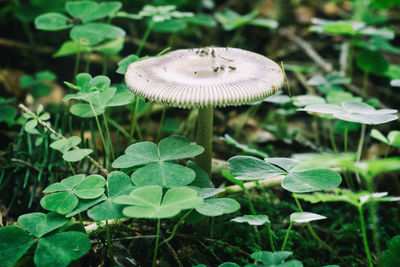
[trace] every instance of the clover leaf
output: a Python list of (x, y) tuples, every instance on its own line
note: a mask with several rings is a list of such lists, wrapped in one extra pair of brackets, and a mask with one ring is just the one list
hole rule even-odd
[(313, 203), (313, 204), (321, 202), (346, 202), (358, 208), (363, 206), (371, 201), (378, 202), (389, 202), (400, 201), (400, 197), (390, 197), (387, 192), (372, 193), (366, 192), (368, 191), (353, 192), (349, 190), (339, 188), (335, 188), (332, 193), (316, 192), (309, 194), (294, 194), (297, 198)]
[(81, 160), (88, 155), (94, 151), (91, 149), (72, 149), (75, 147), (81, 142), (80, 138), (76, 136), (70, 136), (72, 137), (60, 139), (55, 141), (50, 144), (50, 147), (56, 150), (57, 150), (63, 154), (63, 158), (65, 161), (72, 162), (80, 161)]
[(267, 215), (244, 215), (230, 220), (232, 221), (240, 223), (247, 223), (250, 225), (257, 225), (257, 226), (265, 224), (271, 224), (269, 219)]
[(13, 99), (5, 99), (0, 97), (0, 122), (6, 122), (10, 125), (12, 124), (14, 120), (17, 115), (17, 110), (13, 107), (9, 105), (8, 104), (8, 103), (13, 101)]
[(77, 1), (75, 2), (66, 2), (65, 7), (66, 11), (72, 18), (60, 13), (54, 12), (46, 13), (39, 16), (35, 19), (35, 26), (37, 29), (49, 31), (56, 31), (71, 28), (70, 35), (71, 39), (78, 44), (89, 46), (95, 45), (105, 40), (119, 38), (125, 36), (125, 31), (118, 27), (104, 23), (96, 22), (92, 21), (100, 19), (110, 16), (118, 11), (122, 6), (120, 2), (113, 1), (101, 3), (98, 3), (94, 1)]
[(112, 168), (125, 168), (136, 167), (142, 165), (146, 165), (137, 169), (132, 175), (133, 182), (138, 186), (153, 185), (157, 185), (165, 187), (175, 187), (187, 185), (195, 179), (195, 172), (189, 168), (176, 164), (170, 162), (178, 159), (196, 156), (204, 151), (203, 147), (190, 143), (185, 137), (179, 136), (171, 136), (161, 140), (158, 145), (150, 142), (142, 142), (131, 145), (125, 150), (125, 154), (117, 158), (112, 164)]
[(68, 266), (70, 262), (79, 258), (86, 254), (90, 249), (90, 240), (85, 233), (74, 231), (67, 231), (61, 232), (63, 226), (73, 221), (53, 212), (46, 214), (37, 212), (23, 215), (18, 218), (18, 223), (21, 227), (15, 226), (6, 226), (0, 229), (0, 262), (1, 266), (13, 266), (36, 242), (37, 246), (33, 249), (35, 250), (33, 259), (36, 266), (42, 267), (47, 266)]
[(291, 222), (302, 223), (306, 223), (317, 220), (326, 219), (326, 217), (318, 214), (307, 212), (295, 212), (290, 215), (290, 220)]
[(371, 137), (372, 137), (390, 146), (392, 146), (400, 148), (400, 131), (396, 130), (390, 131), (386, 138), (380, 131), (376, 129), (372, 129), (371, 133)]
[(298, 267), (302, 267), (303, 265), (300, 261), (296, 260), (292, 260), (285, 262), (284, 262), (287, 258), (293, 254), (293, 252), (287, 251), (279, 251), (275, 252), (265, 251), (258, 251), (251, 254), (252, 258), (257, 261), (263, 263), (261, 264), (249, 264), (245, 265), (245, 267), (264, 266), (282, 266)]
[(127, 195), (136, 187), (134, 187), (130, 178), (127, 174), (119, 171), (112, 171), (108, 176), (106, 185), (107, 187), (107, 197), (100, 204), (95, 206), (88, 211), (88, 216), (94, 220), (106, 220), (122, 218), (127, 218), (122, 212), (124, 206), (116, 203), (113, 200), (119, 196)]
[(242, 180), (256, 180), (272, 178), (278, 175), (284, 175), (281, 185), (283, 188), (291, 192), (301, 193), (308, 192), (331, 189), (337, 186), (341, 183), (341, 176), (337, 173), (328, 169), (296, 170), (293, 169), (297, 162), (291, 159), (279, 158), (268, 158), (263, 161), (254, 157), (244, 156), (237, 156), (228, 160), (228, 167), (235, 179)]
[(247, 24), (267, 28), (276, 29), (278, 26), (278, 22), (274, 20), (263, 18), (256, 18), (259, 10), (255, 10), (245, 15), (241, 15), (230, 9), (226, 9), (222, 11), (215, 14), (215, 18), (218, 22), (222, 24), (224, 30), (228, 31), (236, 29)]
[(113, 201), (118, 204), (129, 205), (122, 210), (124, 216), (135, 218), (169, 218), (178, 214), (182, 210), (195, 208), (199, 206), (203, 203), (203, 199), (199, 197), (196, 191), (187, 187), (177, 187), (170, 189), (163, 196), (162, 187), (155, 185), (150, 186), (138, 187), (128, 195), (120, 196)]
[(51, 88), (46, 82), (54, 81), (56, 79), (56, 75), (52, 72), (48, 71), (40, 71), (42, 72), (37, 72), (34, 76), (28, 75), (23, 75), (20, 80), (20, 87), (23, 89), (30, 89), (30, 91), (31, 95), (35, 98), (39, 98), (50, 94), (51, 92)]
[(316, 104), (310, 105), (298, 110), (301, 111), (305, 111), (313, 113), (325, 114), (329, 114), (338, 119), (345, 121), (360, 123), (365, 124), (380, 124), (392, 121), (397, 119), (397, 115), (393, 115), (398, 111), (394, 109), (383, 109), (377, 110), (373, 107), (367, 104), (359, 102), (351, 101), (346, 101), (341, 103), (341, 105), (329, 104)]
[(78, 174), (80, 175), (71, 176), (64, 179), (60, 182), (52, 184), (44, 189), (43, 193), (52, 193), (47, 195), (41, 199), (40, 203), (43, 208), (52, 211), (54, 211), (60, 214), (67, 214), (73, 211), (78, 205), (80, 199), (95, 199), (101, 196), (104, 192), (105, 179), (99, 175), (90, 175), (85, 178), (85, 174)]
[(320, 33), (335, 34), (355, 36), (357, 35), (374, 36), (379, 36), (386, 39), (394, 39), (394, 33), (392, 30), (385, 28), (379, 28), (367, 27), (365, 23), (360, 21), (338, 20), (330, 20), (317, 18), (313, 18), (312, 21), (313, 25), (310, 30), (314, 32)]
[(46, 214), (38, 212), (34, 212), (36, 213), (32, 213), (21, 215), (18, 219), (18, 224), (28, 232), (35, 237), (39, 238), (48, 233), (54, 230), (59, 228), (64, 225), (69, 221), (62, 216), (54, 212), (51, 212)]

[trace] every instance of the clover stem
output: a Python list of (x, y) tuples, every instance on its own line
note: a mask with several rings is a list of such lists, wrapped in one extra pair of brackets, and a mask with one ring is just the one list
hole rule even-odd
[[(381, 253), (380, 248), (380, 246), (378, 236), (377, 216), (376, 215), (376, 203), (372, 197), (371, 203), (368, 204), (368, 208), (370, 219), (371, 217), (372, 229), (372, 234), (374, 245), (374, 247), (377, 258), (379, 258)], [(373, 178), (371, 177), (367, 177), (366, 180), (367, 189), (371, 195), (372, 193), (373, 195), (373, 187), (372, 182)]]
[(99, 132), (100, 136), (104, 149), (105, 158), (108, 165), (110, 165), (108, 151), (106, 143), (104, 137), (102, 129), (97, 115), (94, 107), (91, 101), (89, 99), (89, 104), (93, 114), (95, 114), (94, 115)]
[(73, 80), (75, 83), (76, 76), (78, 72), (80, 60), (80, 54), (81, 56), (80, 49), (80, 44), (77, 44), (77, 51), (75, 61), (75, 63), (73, 76)]
[[(311, 235), (320, 245), (326, 249), (334, 256), (345, 266), (349, 265), (348, 264), (344, 262), (344, 261), (330, 246), (321, 239), (320, 238), (313, 229), (310, 223), (306, 223), (306, 225)], [(305, 212), (304, 211), (297, 197), (293, 195), (293, 197), (295, 201), (297, 206), (301, 212)]]
[(72, 175), (76, 175), (76, 173), (72, 165), (69, 161), (66, 161), (68, 165), (71, 170), (71, 172), (74, 174)]
[(166, 107), (164, 104), (162, 108), (162, 113), (160, 121), (158, 130), (157, 135), (157, 140), (156, 138), (157, 142), (158, 142), (161, 136), (162, 129), (163, 123), (164, 125), (166, 111)]
[(369, 266), (371, 267), (373, 266), (372, 259), (369, 247), (368, 245), (366, 228), (364, 219), (364, 215), (362, 210), (362, 206), (360, 205), (358, 208), (359, 216), (361, 227), (363, 243)]
[(330, 137), (332, 147), (335, 153), (338, 153), (338, 151), (334, 137), (334, 130), (333, 125), (330, 121), (329, 123), (329, 127)]
[(386, 150), (385, 151), (384, 158), (387, 158), (388, 155), (390, 150), (390, 144), (387, 144)]
[(157, 219), (157, 230), (156, 235), (155, 246), (153, 258), (152, 267), (155, 267), (156, 265), (156, 261), (158, 248), (159, 246), (158, 241), (159, 243), (160, 227), (160, 219)]
[(109, 258), (111, 258), (112, 254), (111, 249), (111, 240), (110, 227), (108, 223), (108, 220), (106, 220), (106, 230), (107, 246), (107, 253)]
[(367, 96), (367, 92), (368, 82), (369, 74), (368, 72), (364, 72), (362, 83), (362, 94), (364, 98)]
[(366, 125), (367, 124), (362, 124), (361, 127), (361, 132), (359, 141), (358, 145), (357, 154), (357, 162), (359, 162), (361, 158), (362, 150), (365, 137)]
[(108, 124), (108, 116), (105, 111), (103, 114), (103, 120), (106, 131), (108, 141), (110, 150), (110, 153), (113, 160), (115, 160), (114, 150), (113, 146), (110, 132)]
[(208, 174), (211, 180), (211, 171), (212, 149), (212, 142), (213, 120), (213, 113), (214, 109), (211, 105), (207, 107), (199, 108), (197, 131), (196, 143), (204, 148), (204, 152), (198, 156), (197, 156), (195, 160), (196, 164), (200, 167)]
[(344, 151), (346, 154), (348, 147), (348, 122), (346, 121), (345, 120), (344, 136)]
[(289, 228), (288, 226), (287, 232), (284, 239), (281, 249), (281, 251), (285, 251), (284, 250), (286, 246), (286, 244), (288, 240), (292, 226), (293, 226), (293, 221), (290, 221)]
[(137, 122), (137, 114), (139, 103), (140, 98), (136, 95), (135, 96), (135, 102), (133, 106), (132, 115), (131, 127), (129, 137), (129, 142), (130, 144), (133, 140), (133, 137), (134, 135)]
[(160, 246), (165, 243), (169, 242), (175, 235), (176, 231), (179, 226), (183, 221), (193, 210), (192, 208), (191, 210), (190, 210), (181, 217), (179, 221), (175, 224), (169, 237), (161, 242), (159, 245)]
[(153, 19), (151, 19), (151, 21), (146, 30), (139, 44), (138, 48), (135, 55), (139, 57), (142, 50), (148, 38), (149, 34), (150, 34), (155, 23)]
[(269, 239), (269, 241), (272, 252), (275, 252), (275, 248), (273, 240), (273, 238), (271, 229), (270, 224), (267, 224), (267, 228)]

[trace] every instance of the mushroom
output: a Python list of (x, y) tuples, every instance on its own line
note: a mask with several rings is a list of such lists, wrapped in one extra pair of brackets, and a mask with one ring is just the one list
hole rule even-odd
[(196, 163), (210, 175), (211, 171), (213, 112), (214, 107), (237, 106), (252, 103), (263, 99), (275, 93), (283, 83), (284, 77), (281, 68), (273, 61), (259, 54), (236, 48), (214, 47), (176, 50), (167, 54), (132, 63), (128, 68), (125, 75), (125, 80), (128, 87), (133, 93), (154, 102), (182, 108), (199, 108), (196, 143), (204, 147), (205, 151), (195, 159)]

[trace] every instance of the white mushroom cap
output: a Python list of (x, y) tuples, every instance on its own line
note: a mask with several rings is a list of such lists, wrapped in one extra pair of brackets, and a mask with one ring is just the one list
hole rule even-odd
[(255, 102), (263, 99), (271, 95), (279, 89), (283, 83), (284, 77), (281, 68), (273, 61), (259, 54), (236, 48), (209, 48), (175, 50), (165, 55), (131, 63), (125, 75), (125, 80), (128, 87), (134, 94), (147, 98), (151, 101), (184, 108), (215, 106), (236, 106)]

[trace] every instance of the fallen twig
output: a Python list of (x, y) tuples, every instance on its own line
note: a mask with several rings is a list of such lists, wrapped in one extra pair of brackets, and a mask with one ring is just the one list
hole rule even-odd
[(332, 65), (324, 60), (315, 50), (310, 44), (300, 37), (288, 31), (282, 31), (282, 34), (290, 40), (294, 42), (304, 50), (307, 55), (321, 67), (322, 67), (325, 72), (331, 72), (333, 69)]

